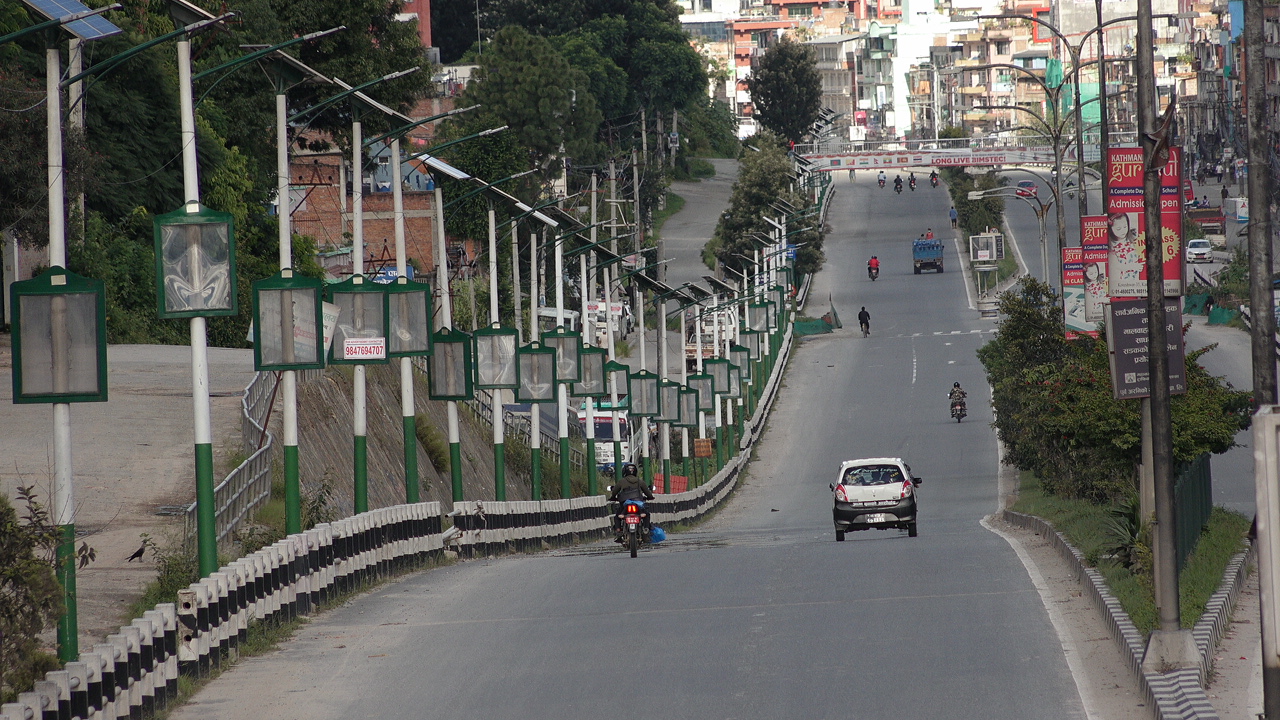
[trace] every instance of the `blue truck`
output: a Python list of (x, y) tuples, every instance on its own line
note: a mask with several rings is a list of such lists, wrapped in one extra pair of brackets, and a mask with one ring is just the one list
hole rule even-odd
[(923, 269), (930, 268), (935, 269), (939, 274), (944, 271), (943, 253), (944, 254), (943, 244), (937, 240), (915, 239), (913, 243), (914, 274), (920, 274)]

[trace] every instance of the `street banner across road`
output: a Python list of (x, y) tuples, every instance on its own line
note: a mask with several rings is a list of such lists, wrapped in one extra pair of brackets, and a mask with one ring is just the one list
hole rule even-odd
[(951, 167), (1037, 164), (1052, 165), (1055, 157), (1050, 149), (1011, 148), (999, 150), (974, 150), (970, 149), (897, 151), (886, 150), (815, 154), (803, 156), (819, 171), (835, 171), (865, 169), (889, 169), (913, 167)]
[[(1113, 391), (1115, 399), (1136, 399), (1150, 396), (1149, 341), (1147, 299), (1117, 299), (1108, 306), (1107, 336)], [(1184, 394), (1186, 390), (1185, 360), (1182, 333), (1182, 315), (1178, 299), (1165, 298), (1165, 312), (1169, 369), (1169, 390), (1171, 394)]]

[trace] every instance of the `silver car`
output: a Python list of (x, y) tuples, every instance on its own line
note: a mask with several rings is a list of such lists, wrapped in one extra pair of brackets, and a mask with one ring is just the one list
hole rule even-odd
[(1201, 263), (1213, 261), (1212, 252), (1212, 246), (1209, 240), (1205, 239), (1193, 239), (1188, 242), (1186, 253), (1186, 263)]

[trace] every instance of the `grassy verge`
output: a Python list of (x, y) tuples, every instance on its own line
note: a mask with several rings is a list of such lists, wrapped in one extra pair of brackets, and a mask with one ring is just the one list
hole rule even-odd
[[(1037, 479), (1029, 473), (1022, 473), (1018, 499), (1010, 509), (1018, 512), (1037, 516), (1047, 521), (1085, 555), (1085, 560), (1103, 575), (1112, 591), (1138, 628), (1145, 634), (1154, 628), (1157, 621), (1150, 576), (1142, 572), (1138, 573), (1107, 555), (1105, 548), (1113, 541), (1106, 528), (1110, 517), (1107, 507), (1080, 500), (1065, 499), (1046, 494)], [(1251, 522), (1244, 516), (1215, 506), (1195, 550), (1187, 560), (1180, 575), (1180, 615), (1183, 628), (1191, 628), (1203, 612), (1209, 598), (1216, 590), (1230, 559), (1245, 548), (1245, 537)]]
[(662, 228), (666, 220), (681, 210), (684, 206), (686, 202), (684, 198), (672, 192), (668, 192), (666, 196), (666, 204), (664, 208), (653, 212), (651, 238), (655, 239), (661, 236)]

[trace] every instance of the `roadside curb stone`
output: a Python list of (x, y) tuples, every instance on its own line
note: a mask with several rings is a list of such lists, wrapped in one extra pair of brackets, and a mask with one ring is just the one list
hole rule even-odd
[(1094, 604), (1101, 612), (1121, 652), (1147, 700), (1153, 716), (1159, 720), (1218, 720), (1219, 716), (1202, 687), (1212, 666), (1212, 653), (1230, 625), (1231, 613), (1255, 556), (1254, 545), (1236, 555), (1228, 564), (1218, 589), (1210, 598), (1202, 615), (1192, 630), (1200, 656), (1200, 666), (1166, 673), (1145, 672), (1142, 668), (1145, 645), (1143, 637), (1097, 570), (1086, 566), (1083, 554), (1042, 518), (1003, 509), (1000, 516), (1008, 523), (1040, 534), (1056, 549), (1076, 575)]

